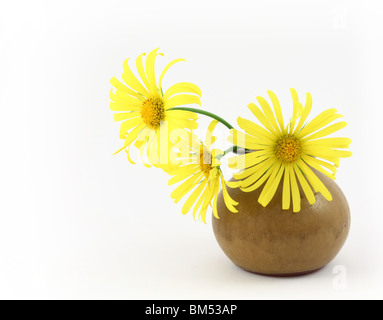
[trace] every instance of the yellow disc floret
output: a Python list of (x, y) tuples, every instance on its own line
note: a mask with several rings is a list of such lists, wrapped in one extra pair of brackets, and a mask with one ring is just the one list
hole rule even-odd
[(150, 97), (143, 102), (140, 113), (143, 121), (149, 128), (153, 129), (157, 129), (160, 125), (161, 121), (165, 121), (165, 106), (163, 100), (159, 97)]
[(207, 179), (208, 177), (209, 179), (211, 168), (212, 170), (212, 156), (210, 152), (205, 148), (202, 146), (201, 145), (200, 152), (200, 164), (201, 170)]
[(278, 139), (275, 145), (274, 149), (276, 157), (280, 160), (285, 163), (291, 163), (297, 160), (301, 157), (302, 151), (302, 147), (299, 139), (295, 137), (292, 135), (288, 134)]

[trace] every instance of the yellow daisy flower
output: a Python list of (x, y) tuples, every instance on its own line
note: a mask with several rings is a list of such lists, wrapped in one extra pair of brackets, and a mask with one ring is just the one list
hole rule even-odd
[[(127, 153), (129, 161), (134, 164), (129, 154), (129, 148), (135, 142), (135, 147), (140, 150), (142, 160), (146, 166), (148, 166), (142, 157), (146, 154), (151, 164), (159, 164), (159, 152), (161, 143), (164, 145), (168, 143), (166, 134), (176, 128), (195, 129), (198, 127), (197, 121), (197, 115), (193, 112), (181, 110), (173, 110), (171, 109), (181, 105), (194, 104), (200, 104), (201, 90), (194, 84), (187, 82), (183, 82), (175, 84), (170, 87), (163, 94), (162, 82), (165, 74), (171, 66), (180, 61), (186, 61), (183, 59), (177, 59), (170, 62), (163, 70), (157, 83), (155, 73), (155, 58), (163, 53), (157, 53), (158, 49), (155, 49), (148, 54), (144, 67), (143, 57), (147, 54), (144, 53), (137, 57), (136, 62), (137, 71), (140, 79), (135, 76), (129, 66), (127, 58), (123, 64), (124, 73), (123, 71), (122, 78), (126, 85), (114, 77), (110, 81), (116, 90), (115, 94), (111, 89), (110, 97), (112, 101), (110, 104), (110, 110), (122, 112), (113, 115), (116, 121), (125, 121), (121, 124), (120, 131), (120, 138), (125, 140), (124, 146), (115, 153), (125, 149)], [(166, 124), (166, 133), (161, 135), (159, 130), (163, 129)]]
[(206, 224), (206, 214), (208, 207), (212, 205), (214, 217), (219, 218), (217, 211), (217, 202), (220, 186), (222, 186), (224, 202), (231, 212), (238, 212), (235, 207), (238, 203), (231, 198), (227, 190), (227, 185), (233, 188), (235, 184), (231, 184), (224, 179), (220, 166), (221, 164), (218, 158), (223, 155), (223, 151), (218, 149), (211, 149), (211, 146), (217, 138), (212, 135), (215, 127), (219, 121), (215, 120), (209, 125), (204, 143), (200, 142), (196, 136), (192, 133), (188, 134), (191, 140), (185, 139), (178, 143), (177, 148), (188, 151), (181, 156), (187, 161), (169, 174), (174, 176), (169, 181), (169, 186), (183, 181), (171, 194), (172, 199), (177, 203), (190, 192), (192, 192), (182, 207), (182, 214), (187, 214), (194, 204), (193, 217), (196, 218), (197, 211), (199, 211), (198, 217)]
[(341, 158), (351, 157), (352, 153), (341, 149), (347, 149), (352, 140), (345, 138), (324, 138), (327, 136), (345, 127), (347, 122), (330, 123), (343, 116), (337, 114), (337, 109), (330, 109), (323, 112), (311, 121), (306, 123), (307, 119), (312, 108), (312, 96), (307, 92), (305, 107), (299, 102), (297, 92), (291, 88), (293, 100), (293, 111), (292, 120), (285, 126), (280, 105), (276, 95), (269, 90), (268, 93), (274, 108), (274, 113), (266, 100), (261, 97), (257, 98), (262, 110), (252, 102), (248, 107), (262, 125), (261, 126), (251, 121), (238, 117), (238, 124), (246, 132), (244, 133), (232, 129), (229, 140), (236, 145), (253, 151), (230, 159), (229, 164), (232, 168), (242, 169), (243, 171), (234, 175), (235, 179), (242, 180), (241, 189), (246, 192), (251, 192), (265, 184), (258, 200), (265, 208), (274, 196), (280, 183), (283, 182), (282, 209), (287, 211), (291, 205), (291, 197), (294, 212), (299, 212), (301, 208), (301, 200), (299, 184), (310, 204), (316, 203), (314, 193), (320, 192), (328, 201), (332, 201), (332, 196), (320, 179), (314, 173), (313, 168), (323, 173), (327, 176), (335, 180), (335, 174)]

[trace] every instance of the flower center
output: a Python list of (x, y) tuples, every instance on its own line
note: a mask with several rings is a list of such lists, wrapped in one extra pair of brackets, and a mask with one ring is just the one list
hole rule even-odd
[(165, 108), (164, 103), (162, 99), (158, 97), (153, 97), (146, 99), (143, 103), (141, 109), (141, 116), (144, 123), (152, 129), (155, 129), (159, 127), (161, 122), (165, 120)]
[(276, 157), (283, 162), (288, 163), (294, 162), (294, 161), (298, 160), (301, 156), (302, 151), (302, 147), (300, 141), (295, 137), (291, 135), (287, 135), (282, 137), (277, 141), (274, 149)]
[(201, 147), (200, 154), (200, 167), (206, 178), (209, 178), (212, 167), (211, 162), (212, 164), (212, 157), (211, 153), (206, 149), (207, 148)]

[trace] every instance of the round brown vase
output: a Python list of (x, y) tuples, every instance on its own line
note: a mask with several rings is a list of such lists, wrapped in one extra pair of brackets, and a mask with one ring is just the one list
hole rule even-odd
[(266, 208), (259, 204), (258, 199), (263, 187), (251, 192), (245, 193), (239, 189), (229, 189), (230, 196), (240, 204), (236, 207), (240, 213), (231, 213), (225, 206), (221, 192), (218, 199), (218, 212), (220, 219), (213, 218), (213, 230), (219, 245), (231, 261), (240, 267), (248, 271), (261, 274), (275, 276), (290, 276), (310, 273), (323, 267), (333, 260), (345, 243), (350, 229), (350, 210), (344, 194), (334, 181), (322, 174), (316, 171), (317, 175), (332, 194), (333, 201), (329, 202), (319, 193), (315, 195), (316, 203), (310, 206), (301, 189), (302, 210), (298, 213), (293, 213), (292, 209), (288, 210), (282, 210), (282, 183), (270, 204)]

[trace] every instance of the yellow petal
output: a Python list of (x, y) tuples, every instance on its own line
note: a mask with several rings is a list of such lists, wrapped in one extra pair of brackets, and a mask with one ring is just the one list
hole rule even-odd
[(293, 89), (290, 89), (292, 95), (293, 101), (293, 110), (292, 119), (289, 124), (290, 126), (289, 134), (292, 134), (294, 130), (296, 121), (299, 117), (301, 117), (303, 111), (303, 107), (299, 101), (298, 95), (295, 89), (291, 88)]
[(204, 144), (209, 151), (211, 148), (211, 146), (215, 137), (213, 137), (213, 134), (214, 130), (219, 122), (216, 120), (212, 120), (214, 121), (211, 121), (207, 129), (205, 138), (205, 142)]
[(178, 62), (185, 61), (187, 61), (184, 59), (176, 59), (172, 61), (165, 67), (160, 76), (158, 85), (160, 93), (162, 90), (162, 82), (164, 77), (166, 73), (169, 69), (172, 66), (176, 63)]
[[(185, 119), (185, 117), (179, 117), (173, 116), (172, 112), (168, 112), (166, 118), (166, 119), (169, 123), (171, 122), (173, 126), (173, 128), (172, 130), (175, 130), (177, 128), (184, 128), (192, 130), (194, 130), (198, 128), (198, 122), (197, 122), (194, 120)], [(169, 130), (170, 133), (172, 131), (170, 130)]]
[(138, 70), (139, 75), (141, 78), (147, 89), (147, 91), (150, 91), (150, 87), (148, 79), (146, 75), (145, 70), (143, 64), (143, 56), (147, 55), (144, 53), (143, 53), (137, 57), (136, 62), (137, 72)]
[(334, 150), (337, 155), (341, 158), (347, 158), (352, 156), (354, 154), (350, 151), (338, 150)]
[(172, 118), (181, 118), (185, 119), (196, 120), (198, 119), (198, 115), (194, 112), (183, 110), (174, 110), (171, 109), (167, 110), (166, 114), (169, 118), (170, 115)]
[(199, 96), (201, 96), (201, 91), (199, 87), (192, 83), (186, 82), (181, 82), (183, 83), (178, 83), (170, 87), (165, 93), (163, 97), (164, 99), (165, 100), (176, 94), (183, 93), (191, 93), (196, 94)]
[(225, 182), (228, 187), (232, 189), (239, 188), (241, 185), (242, 181), (238, 180), (240, 181), (227, 181)]
[(248, 107), (250, 110), (261, 123), (263, 126), (273, 134), (276, 135), (277, 133), (266, 117), (263, 113), (254, 103), (250, 103), (248, 106)]
[(206, 196), (202, 206), (200, 210), (199, 215), (198, 217), (201, 222), (202, 219), (202, 222), (206, 224), (206, 213), (209, 206), (210, 205), (213, 198), (213, 195), (211, 195), (211, 191), (209, 188), (209, 192), (207, 196)]
[(155, 60), (157, 56), (158, 55), (162, 55), (164, 54), (157, 54), (157, 52), (159, 48), (156, 48), (148, 54), (146, 61), (146, 73), (149, 83), (149, 90), (151, 94), (155, 95), (159, 93), (157, 86), (155, 75)]
[(215, 217), (215, 218), (219, 219), (219, 217), (217, 207), (218, 197), (220, 188), (219, 187), (219, 181), (217, 181), (217, 185), (216, 186), (214, 195), (213, 200), (214, 198), (213, 210), (213, 214)]
[(317, 148), (312, 149), (306, 148), (305, 150), (305, 154), (308, 155), (318, 158), (321, 158), (331, 162), (335, 164), (338, 164), (340, 159), (340, 155), (335, 150), (328, 148), (324, 149), (326, 148), (321, 149)]
[[(243, 172), (239, 174), (235, 174), (236, 179), (242, 179), (247, 177), (258, 170), (258, 169), (257, 165), (263, 162), (268, 159), (272, 156), (272, 153), (260, 151), (256, 151), (249, 154), (242, 155), (233, 157), (229, 159), (229, 167), (232, 168), (236, 165), (237, 165), (237, 169), (245, 169), (244, 172)], [(239, 167), (237, 164), (238, 162), (240, 165)], [(237, 163), (234, 162), (236, 161)]]
[(174, 107), (182, 105), (195, 104), (201, 105), (201, 103), (200, 98), (194, 95), (184, 94), (180, 94), (170, 98), (165, 101), (165, 108), (167, 109), (174, 108)]
[(176, 203), (192, 189), (195, 185), (196, 180), (200, 178), (202, 175), (202, 173), (199, 173), (195, 174), (190, 177), (174, 190), (171, 194), (171, 198), (175, 200)]
[(206, 184), (206, 180), (203, 181), (203, 182), (198, 185), (198, 186), (193, 192), (187, 200), (184, 205), (182, 209), (182, 214), (187, 214), (190, 210), (193, 204), (195, 204), (196, 200), (197, 200), (198, 196), (200, 196)]
[(146, 125), (144, 123), (140, 123), (140, 124), (129, 132), (125, 140), (125, 145), (130, 145), (137, 137), (140, 133), (145, 127)]
[(298, 124), (294, 131), (294, 135), (298, 133), (302, 128), (310, 113), (312, 108), (312, 97), (310, 93), (307, 93), (306, 96), (306, 101), (305, 106), (303, 110), (302, 115)]
[(299, 97), (296, 90), (293, 88), (292, 89), (291, 87), (290, 92), (292, 96), (293, 102), (298, 101), (299, 101)]
[(129, 59), (126, 59), (123, 64), (124, 72), (122, 75), (122, 78), (129, 87), (140, 93), (147, 98), (149, 97), (149, 93), (146, 89), (136, 77), (131, 70), (128, 63)]
[(234, 156), (228, 159), (228, 164), (229, 168), (238, 170), (242, 170), (246, 168), (245, 163), (245, 154), (240, 155)]
[(129, 147), (128, 145), (126, 149), (125, 147), (125, 151), (127, 155), (128, 160), (131, 164), (135, 164), (135, 163), (131, 158), (129, 151), (130, 149), (130, 144)]
[(268, 205), (274, 196), (280, 183), (285, 167), (281, 164), (275, 166), (271, 175), (261, 193), (258, 202), (265, 207)]
[[(264, 175), (252, 185), (248, 187), (242, 187), (241, 185), (241, 190), (245, 192), (251, 192), (257, 189), (265, 183), (270, 176), (272, 171), (272, 168), (274, 167), (271, 167), (265, 171)], [(244, 181), (246, 181), (245, 179)]]
[[(205, 188), (194, 207), (193, 212), (193, 218), (196, 219), (196, 214), (199, 209), (201, 206), (203, 201), (207, 198), (209, 191), (209, 186), (207, 181), (206, 180), (206, 184)], [(200, 213), (199, 215), (201, 215)]]
[(142, 120), (141, 117), (136, 117), (127, 120), (122, 123), (120, 127), (120, 138), (123, 139), (129, 134), (128, 132), (133, 128), (137, 127), (138, 125), (142, 124)]
[(128, 103), (124, 103), (110, 102), (110, 110), (115, 111), (140, 111), (142, 104), (142, 103), (133, 105)]
[(305, 146), (304, 149), (304, 153), (309, 154), (316, 157), (328, 159), (329, 159), (333, 158), (337, 160), (332, 162), (337, 162), (339, 158), (347, 158), (353, 155), (351, 151), (343, 150), (338, 150), (328, 146), (324, 145), (311, 145), (309, 146)]
[[(145, 161), (144, 157), (144, 153), (147, 146), (147, 144), (150, 138), (149, 136), (145, 136), (142, 141), (137, 139), (134, 145), (140, 152), (140, 154), (141, 160), (145, 167), (150, 168), (151, 166), (150, 164)], [(153, 133), (154, 135), (154, 132)]]
[(239, 203), (232, 199), (227, 190), (227, 189), (224, 178), (221, 171), (219, 171), (220, 178), (222, 183), (222, 188), (224, 201), (227, 207), (231, 212), (236, 213), (238, 212), (236, 208), (233, 206), (238, 205), (238, 204)]
[(203, 222), (206, 223), (206, 212), (210, 204), (210, 207), (215, 195), (219, 189), (219, 179), (213, 179), (208, 182), (208, 190), (209, 190), (206, 196), (200, 211), (199, 215), (199, 219), (202, 219)]
[(253, 167), (254, 168), (247, 169), (241, 174), (240, 175), (234, 174), (235, 179), (242, 179), (247, 171), (252, 170), (250, 171), (251, 175), (248, 178), (244, 179), (242, 184), (241, 185), (242, 188), (246, 188), (253, 184), (254, 183), (260, 178), (261, 178), (264, 173), (272, 167), (275, 163), (275, 159), (267, 159), (267, 160)]
[(234, 173), (234, 177), (237, 179), (243, 179), (248, 177), (258, 170), (259, 169), (255, 166), (268, 158), (269, 158), (269, 156), (263, 154), (253, 158), (249, 159), (248, 156), (251, 154), (242, 154), (244, 155), (235, 156), (228, 159), (228, 163), (230, 168), (233, 169), (237, 169), (241, 170), (240, 172), (236, 173)]
[(297, 135), (298, 138), (302, 138), (324, 127), (333, 121), (344, 116), (337, 114), (336, 115), (337, 111), (336, 109), (328, 109), (323, 112), (317, 116), (306, 125)]
[(227, 139), (229, 142), (237, 146), (242, 148), (246, 148), (246, 137), (247, 135), (246, 134), (235, 129), (230, 129), (230, 134)]
[(306, 197), (311, 205), (313, 205), (316, 201), (315, 197), (310, 186), (300, 170), (300, 168), (295, 164), (293, 168), (298, 178), (300, 184), (303, 190)]
[(327, 200), (332, 202), (332, 198), (331, 194), (322, 182), (313, 172), (301, 159), (297, 163), (304, 173), (312, 186), (314, 187), (314, 190), (318, 190), (325, 198)]
[(290, 208), (291, 202), (290, 183), (290, 170), (289, 165), (285, 167), (285, 169), (284, 178), (282, 196), (282, 208), (283, 210), (287, 210)]
[(139, 112), (127, 112), (125, 113), (117, 113), (113, 115), (115, 121), (120, 121), (129, 119), (141, 116)]
[(120, 82), (117, 78), (113, 77), (110, 81), (113, 86), (118, 90), (120, 90), (125, 93), (140, 100), (144, 100), (144, 98), (138, 93), (129, 88)]
[(269, 91), (267, 91), (272, 101), (276, 116), (277, 120), (279, 124), (280, 130), (284, 136), (287, 133), (284, 127), (284, 123), (283, 116), (280, 104), (278, 99), (274, 93), (275, 92)]
[(142, 102), (144, 99), (141, 95), (139, 99), (123, 92), (120, 90), (116, 90), (116, 93), (113, 92), (113, 89), (111, 89), (110, 94), (110, 99), (114, 102), (119, 104), (132, 105), (142, 105)]
[(170, 179), (169, 178), (168, 185), (171, 185), (179, 182), (187, 178), (193, 174), (193, 173), (197, 173), (199, 170), (200, 165), (198, 164), (193, 163), (180, 167), (180, 168), (175, 176)]
[(143, 130), (145, 126), (146, 125), (142, 123), (136, 127), (130, 132), (128, 134), (125, 139), (124, 146), (118, 150), (113, 154), (115, 154), (123, 150), (129, 146), (137, 137), (142, 130)]
[(291, 189), (293, 204), (293, 212), (298, 213), (296, 212), (300, 212), (301, 208), (301, 200), (300, 193), (297, 182), (295, 174), (293, 169), (292, 166), (289, 166), (289, 172), (291, 185)]
[(270, 144), (267, 144), (264, 139), (255, 138), (255, 137), (236, 130), (235, 129), (231, 129), (230, 131), (230, 135), (227, 137), (228, 141), (237, 146), (241, 148), (243, 148), (251, 150), (256, 150), (267, 149), (271, 148)]
[(341, 122), (334, 124), (323, 129), (311, 135), (304, 138), (303, 141), (307, 140), (311, 140), (318, 139), (331, 134), (347, 126), (347, 122)]
[(351, 143), (351, 139), (347, 138), (323, 138), (323, 139), (304, 141), (302, 141), (302, 146), (327, 146), (332, 148), (347, 149)]
[(149, 160), (150, 163), (157, 166), (160, 164), (159, 157), (159, 151), (160, 151), (158, 143), (158, 139), (159, 135), (157, 131), (155, 131), (155, 133), (152, 137), (148, 142), (147, 147), (147, 156)]
[[(321, 160), (315, 158), (310, 156), (303, 155), (302, 158), (308, 165), (321, 172), (331, 179), (335, 180), (335, 175), (337, 171), (336, 167), (331, 164)], [(331, 174), (326, 170), (322, 168), (324, 167), (328, 169), (333, 173)]]
[(279, 128), (272, 110), (270, 106), (266, 100), (262, 97), (260, 96), (256, 98), (260, 104), (265, 115), (267, 119), (274, 129), (274, 130), (276, 133), (281, 132)]
[(262, 127), (251, 121), (240, 117), (238, 117), (237, 122), (240, 127), (247, 133), (253, 136), (263, 140), (265, 141), (265, 144), (273, 144), (277, 137)]

